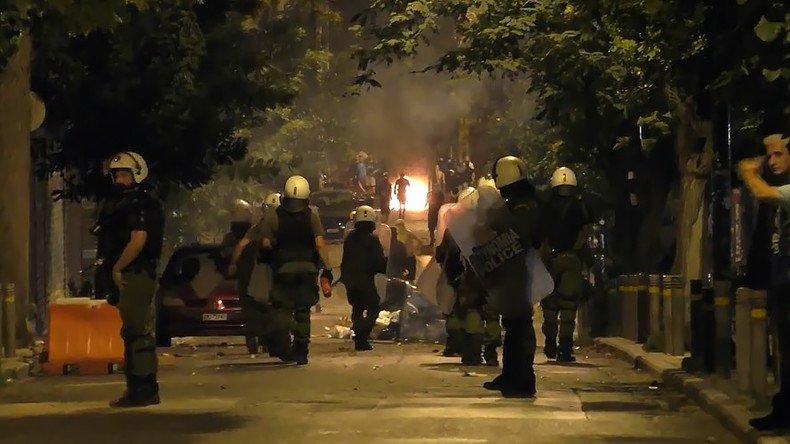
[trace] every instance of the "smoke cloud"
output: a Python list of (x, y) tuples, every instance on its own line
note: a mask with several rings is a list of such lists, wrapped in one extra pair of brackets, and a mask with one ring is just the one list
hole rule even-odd
[(391, 168), (417, 168), (427, 171), (435, 157), (448, 156), (451, 148), (457, 158), (460, 154), (458, 148), (458, 126), (460, 119), (469, 116), (474, 107), (486, 97), (487, 87), (493, 80), (474, 77), (452, 77), (448, 74), (431, 72), (415, 73), (437, 60), (440, 52), (432, 47), (423, 47), (417, 59), (406, 62), (397, 62), (390, 67), (378, 66), (376, 78), (383, 87), (370, 89), (357, 97), (354, 107), (356, 119), (351, 137), (359, 148), (382, 160)]

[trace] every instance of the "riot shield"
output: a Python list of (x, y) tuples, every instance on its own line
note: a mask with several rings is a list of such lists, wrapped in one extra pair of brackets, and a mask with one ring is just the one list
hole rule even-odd
[(449, 203), (441, 206), (439, 210), (438, 217), (436, 232), (436, 238), (435, 245), (440, 245), (445, 231), (447, 226), (447, 216), (448, 210), (455, 204)]
[(417, 279), (416, 287), (419, 293), (428, 300), (435, 304), (443, 315), (449, 315), (455, 302), (456, 295), (454, 290), (449, 285), (445, 274), (440, 265), (433, 257)]
[(462, 254), (469, 262), (488, 293), (492, 306), (503, 315), (518, 315), (527, 311), (531, 305), (529, 299), (527, 260), (527, 251), (515, 229), (513, 217), (497, 190), (489, 187), (481, 187), (448, 210), (447, 227), (460, 249)]

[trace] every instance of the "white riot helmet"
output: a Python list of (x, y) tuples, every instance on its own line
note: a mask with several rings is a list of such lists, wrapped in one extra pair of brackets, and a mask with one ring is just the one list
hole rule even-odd
[(123, 169), (131, 171), (134, 182), (139, 184), (148, 177), (148, 169), (147, 164), (143, 157), (139, 154), (131, 151), (117, 153), (111, 160), (109, 166), (110, 171)]
[(305, 200), (309, 198), (310, 192), (309, 182), (303, 176), (295, 175), (287, 179), (284, 188), (284, 197), (292, 199), (298, 199)]
[(505, 156), (498, 159), (494, 164), (492, 171), (492, 178), (494, 179), (496, 187), (500, 189), (514, 183), (528, 178), (526, 165), (524, 161), (514, 156)]
[(364, 205), (357, 208), (353, 214), (353, 219), (355, 223), (360, 222), (371, 222), (375, 223), (377, 220), (377, 215), (376, 211), (371, 206)]
[(264, 201), (264, 205), (268, 206), (269, 207), (276, 207), (280, 206), (281, 202), (280, 195), (279, 193), (270, 193), (265, 197)]
[(564, 167), (560, 167), (553, 173), (550, 182), (552, 188), (565, 185), (570, 186), (577, 186), (577, 179), (575, 174), (570, 168)]
[(251, 205), (246, 201), (242, 199), (235, 199), (231, 206), (231, 216), (232, 220), (237, 221), (251, 221), (253, 217), (253, 209)]

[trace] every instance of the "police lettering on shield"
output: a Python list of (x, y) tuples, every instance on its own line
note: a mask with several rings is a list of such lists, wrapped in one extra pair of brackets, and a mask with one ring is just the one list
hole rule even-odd
[(524, 252), (520, 237), (517, 234), (512, 228), (499, 234), (493, 239), (484, 245), (472, 248), (473, 253), (470, 258), (475, 269), (484, 271), (482, 278), (486, 278), (488, 274), (495, 270), (511, 259)]

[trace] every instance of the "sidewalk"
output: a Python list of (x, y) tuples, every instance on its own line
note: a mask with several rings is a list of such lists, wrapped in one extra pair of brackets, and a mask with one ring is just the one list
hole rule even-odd
[(0, 358), (0, 384), (10, 380), (21, 380), (29, 377), (34, 367), (35, 356), (32, 350), (22, 349), (24, 350), (17, 350), (17, 354), (16, 358)]
[(681, 390), (690, 398), (699, 404), (703, 409), (716, 418), (728, 429), (745, 442), (764, 444), (790, 443), (790, 435), (780, 436), (759, 433), (749, 426), (748, 421), (753, 417), (762, 415), (765, 411), (752, 410), (753, 401), (745, 396), (741, 396), (723, 388), (724, 383), (714, 376), (703, 377), (688, 373), (681, 369), (682, 357), (674, 357), (661, 353), (645, 352), (641, 345), (622, 338), (594, 338), (595, 345), (599, 350), (610, 353), (634, 365), (633, 367), (651, 372), (660, 383)]

